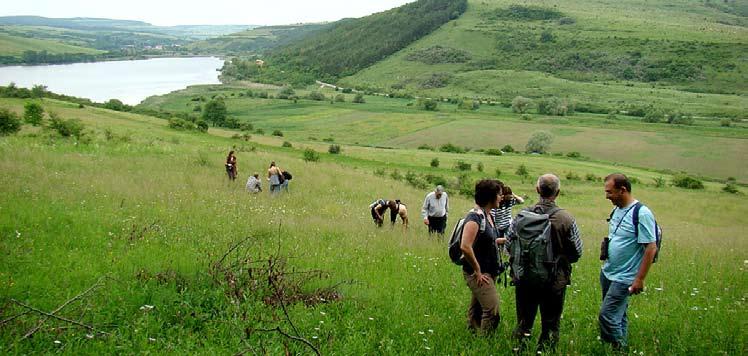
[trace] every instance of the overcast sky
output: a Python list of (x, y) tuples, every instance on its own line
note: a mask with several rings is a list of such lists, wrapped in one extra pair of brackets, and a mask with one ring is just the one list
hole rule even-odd
[(31, 15), (59, 18), (76, 17), (91, 17), (138, 20), (161, 26), (205, 24), (274, 25), (308, 22), (335, 21), (347, 17), (361, 17), (405, 4), (415, 0), (224, 0), (194, 1), (158, 0), (127, 0), (123, 1), (95, 0), (4, 0), (0, 10), (0, 16)]

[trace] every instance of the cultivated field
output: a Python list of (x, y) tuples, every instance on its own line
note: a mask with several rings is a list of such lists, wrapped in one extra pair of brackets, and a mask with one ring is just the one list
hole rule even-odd
[[(250, 141), (229, 138), (236, 132), (210, 129), (209, 134), (186, 133), (167, 129), (165, 120), (44, 100), (44, 108), (66, 118), (80, 118), (89, 131), (90, 143), (79, 142), (26, 126), (18, 135), (0, 138), (0, 318), (1, 354), (53, 353), (80, 354), (120, 353), (311, 353), (309, 346), (260, 329), (280, 328), (287, 333), (301, 336), (325, 354), (508, 354), (512, 348), (508, 336), (515, 321), (512, 289), (500, 286), (502, 321), (497, 334), (487, 338), (475, 337), (465, 328), (464, 317), (469, 295), (458, 268), (448, 260), (444, 242), (429, 238), (417, 215), (425, 191), (388, 177), (394, 169), (454, 177), (461, 173), (452, 168), (457, 159), (485, 163), (485, 173), (470, 171), (469, 178), (493, 176), (495, 168), (503, 170), (500, 178), (533, 201), (531, 179), (522, 179), (513, 171), (524, 163), (533, 176), (550, 171), (563, 176), (560, 203), (577, 217), (585, 243), (584, 256), (575, 268), (562, 323), (559, 354), (598, 354), (606, 351), (597, 340), (596, 322), (599, 298), (597, 249), (611, 205), (604, 198), (601, 182), (563, 179), (567, 171), (599, 176), (618, 170), (638, 177), (643, 182), (634, 186), (634, 195), (652, 208), (666, 233), (660, 262), (649, 273), (646, 293), (633, 298), (629, 311), (631, 354), (745, 354), (747, 240), (740, 237), (747, 224), (748, 208), (742, 196), (720, 192), (721, 184), (708, 183), (704, 192), (652, 186), (652, 179), (661, 175), (652, 171), (556, 157), (512, 155), (491, 158), (477, 153), (459, 155), (408, 149), (393, 150), (343, 145), (341, 155), (322, 153), (319, 163), (301, 160), (303, 147), (324, 151), (329, 143), (289, 137), (254, 135)], [(273, 199), (266, 192), (252, 196), (243, 191), (243, 182), (251, 172), (263, 173), (271, 159), (294, 174), (289, 193)], [(374, 228), (366, 206), (379, 197), (401, 199), (409, 208), (413, 221), (410, 230)], [(65, 307), (58, 315), (95, 327), (108, 335), (49, 318), (29, 340), (22, 337), (42, 319), (37, 313), (24, 314), (20, 303), (51, 311), (102, 279), (97, 288)], [(277, 304), (278, 285), (288, 287), (288, 299), (296, 282), (304, 293), (333, 286), (301, 302)], [(237, 149), (240, 180), (229, 185), (222, 164), (228, 149)], [(449, 225), (471, 206), (470, 200), (450, 190), (452, 206)], [(286, 274), (270, 283), (260, 278), (270, 266)], [(0, 105), (20, 112), (21, 100), (1, 99)], [(433, 156), (441, 159), (441, 168), (428, 167)], [(293, 148), (280, 148), (283, 140), (291, 141)], [(322, 273), (297, 274), (314, 269)]]

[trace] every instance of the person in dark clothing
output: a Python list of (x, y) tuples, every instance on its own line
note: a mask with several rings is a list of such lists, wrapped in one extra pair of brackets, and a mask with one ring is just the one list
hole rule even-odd
[(232, 151), (234, 150), (230, 151), (226, 159), (226, 161), (225, 165), (227, 173), (229, 180), (234, 181), (235, 181), (238, 172), (237, 167), (237, 160), (234, 151)]
[[(562, 314), (566, 287), (571, 281), (571, 264), (577, 262), (582, 253), (582, 241), (574, 217), (566, 211), (557, 207), (555, 201), (560, 191), (560, 179), (556, 176), (549, 173), (538, 178), (536, 189), (540, 197), (539, 202), (533, 207), (527, 208), (541, 214), (550, 214), (551, 242), (552, 251), (558, 262), (555, 269), (555, 274), (543, 286), (525, 285), (520, 282), (515, 285), (517, 324), (513, 336), (519, 340), (521, 347), (525, 346), (530, 336), (538, 308), (541, 315), (541, 333), (538, 345), (538, 351), (555, 348), (559, 335), (560, 318)], [(508, 234), (507, 246), (511, 245), (516, 230), (513, 222)]]
[(376, 200), (369, 206), (373, 220), (378, 227), (382, 227), (384, 219), (384, 214), (388, 208), (389, 202), (383, 199)]
[(494, 284), (499, 274), (499, 260), (497, 244), (505, 242), (496, 240), (498, 236), (493, 218), (490, 214), (490, 209), (497, 207), (501, 199), (503, 184), (497, 180), (482, 180), (475, 185), (475, 199), (476, 207), (466, 214), (460, 247), (463, 254), (463, 276), (472, 295), (468, 310), (468, 328), (485, 333), (495, 330), (500, 321), (499, 304), (499, 297)]

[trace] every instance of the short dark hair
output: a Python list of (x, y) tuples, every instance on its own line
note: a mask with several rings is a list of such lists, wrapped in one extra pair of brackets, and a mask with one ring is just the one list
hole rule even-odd
[(475, 188), (475, 193), (474, 195), (475, 203), (480, 206), (484, 206), (496, 199), (498, 195), (502, 194), (503, 184), (501, 181), (492, 179), (485, 179), (476, 183)]
[(628, 192), (632, 192), (631, 184), (627, 176), (621, 173), (614, 173), (605, 177), (605, 182), (612, 180), (614, 183), (614, 187), (618, 189), (625, 187)]

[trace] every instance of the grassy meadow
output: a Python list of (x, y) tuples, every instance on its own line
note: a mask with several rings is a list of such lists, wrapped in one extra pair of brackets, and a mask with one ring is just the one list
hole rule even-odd
[[(444, 241), (429, 237), (417, 214), (425, 192), (388, 176), (395, 169), (454, 177), (461, 173), (452, 168), (456, 160), (485, 163), (485, 173), (470, 171), (470, 178), (489, 177), (500, 167), (502, 180), (534, 201), (533, 181), (515, 175), (517, 165), (526, 164), (532, 176), (551, 171), (563, 176), (560, 204), (576, 216), (585, 244), (584, 255), (574, 270), (573, 283), (568, 289), (559, 354), (599, 354), (609, 352), (596, 340), (599, 299), (597, 251), (611, 206), (604, 198), (602, 182), (563, 179), (567, 171), (600, 176), (617, 170), (639, 177), (643, 183), (634, 186), (634, 195), (651, 207), (666, 233), (660, 260), (647, 276), (647, 292), (633, 298), (629, 309), (631, 354), (745, 354), (747, 240), (740, 237), (748, 221), (744, 196), (722, 193), (720, 184), (707, 182), (703, 192), (653, 186), (650, 180), (662, 174), (647, 170), (557, 157), (518, 155), (491, 157), (478, 153), (451, 154), (404, 148), (392, 149), (344, 145), (340, 155), (324, 153), (329, 143), (310, 140), (287, 127), (285, 138), (255, 135), (248, 141), (230, 138), (237, 132), (210, 128), (208, 135), (170, 130), (163, 119), (86, 107), (45, 99), (42, 106), (64, 118), (79, 118), (87, 127), (88, 143), (61, 138), (47, 130), (25, 126), (19, 134), (0, 138), (0, 340), (0, 354), (58, 353), (69, 354), (131, 353), (226, 354), (230, 353), (309, 354), (312, 348), (262, 329), (281, 328), (284, 332), (305, 338), (324, 354), (509, 354), (512, 346), (508, 337), (515, 322), (512, 288), (500, 287), (502, 322), (496, 334), (478, 338), (466, 329), (464, 317), (469, 295), (458, 268), (448, 260)], [(321, 287), (334, 287), (325, 300), (272, 307), (267, 303), (278, 290), (250, 277), (249, 269), (270, 264), (282, 269), (285, 257), (288, 273), (273, 283), (298, 283), (305, 294)], [(271, 159), (294, 174), (289, 193), (272, 199), (267, 192), (252, 196), (242, 189), (250, 173), (264, 173)], [(413, 226), (409, 230), (373, 227), (367, 205), (379, 197), (401, 199), (409, 208)], [(14, 300), (49, 312), (101, 280), (99, 287), (63, 308), (59, 315), (97, 327), (106, 336), (57, 320), (47, 320), (31, 338), (23, 338), (42, 318), (21, 308)], [(229, 149), (238, 151), (239, 180), (227, 182), (222, 164)], [(450, 226), (471, 206), (471, 200), (451, 191)], [(363, 127), (334, 131), (336, 142), (347, 142), (346, 134), (364, 136)], [(321, 151), (319, 163), (301, 160), (304, 147)], [(0, 98), (0, 105), (21, 112), (24, 101)], [(376, 116), (407, 117), (398, 106), (386, 114), (386, 104)], [(320, 117), (341, 115), (318, 106)], [(432, 157), (441, 159), (441, 168), (428, 167)], [(214, 271), (217, 261), (234, 269)], [(373, 141), (388, 136), (389, 132), (374, 133)], [(262, 108), (243, 108), (257, 117)], [(293, 148), (281, 147), (282, 141), (291, 141)], [(258, 119), (255, 127), (271, 127)]]
[[(578, 113), (564, 118), (529, 113), (529, 120), (499, 105), (481, 105), (478, 110), (463, 110), (454, 104), (440, 103), (437, 112), (432, 112), (418, 109), (415, 104), (416, 100), (366, 96), (366, 104), (352, 104), (353, 94), (345, 94), (345, 103), (327, 101), (266, 99), (244, 95), (250, 91), (268, 93), (277, 96), (278, 90), (261, 90), (230, 86), (194, 86), (171, 94), (148, 98), (139, 106), (151, 109), (200, 115), (194, 109), (205, 104), (199, 98), (209, 100), (216, 95), (224, 98), (230, 115), (270, 134), (275, 130), (281, 130), (285, 139), (311, 143), (326, 139), (345, 144), (413, 149), (425, 145), (436, 148), (448, 143), (475, 149), (496, 149), (508, 144), (521, 151), (534, 131), (543, 130), (551, 132), (555, 137), (550, 151), (556, 153), (577, 152), (594, 160), (666, 171), (684, 171), (702, 176), (723, 179), (734, 176), (739, 182), (747, 182), (748, 162), (742, 158), (748, 150), (748, 132), (745, 122), (733, 122), (730, 127), (721, 127), (719, 120), (698, 118), (693, 126), (642, 123), (640, 118), (617, 115), (614, 120), (605, 115)], [(322, 93), (331, 98), (339, 93), (325, 88)], [(303, 98), (310, 90), (297, 90), (297, 95)], [(620, 152), (622, 147), (626, 149), (626, 155)], [(499, 158), (498, 162), (504, 161), (511, 158)]]
[(0, 48), (2, 48), (2, 55), (11, 56), (18, 56), (22, 55), (24, 51), (38, 51), (45, 50), (51, 54), (77, 53), (88, 54), (99, 54), (104, 52), (102, 51), (85, 47), (62, 43), (44, 39), (29, 38), (0, 33)]

